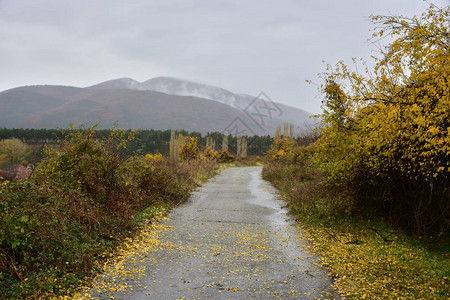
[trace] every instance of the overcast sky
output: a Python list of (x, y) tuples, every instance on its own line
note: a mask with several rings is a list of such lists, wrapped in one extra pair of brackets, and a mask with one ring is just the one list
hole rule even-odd
[[(323, 61), (334, 64), (341, 59), (350, 62), (351, 57), (368, 58), (374, 49), (368, 41), (372, 25), (367, 18), (371, 14), (398, 14), (411, 15), (421, 13), (428, 5), (421, 0), (295, 0), (227, 0), (69, 0), (0, 0), (0, 91), (23, 85), (52, 84), (84, 87), (111, 79), (127, 77), (142, 81), (158, 76), (170, 76), (222, 87), (233, 92), (255, 95), (262, 91), (276, 101), (302, 108), (313, 113), (320, 112), (320, 96), (315, 87), (305, 83), (306, 79), (317, 80), (317, 74), (325, 69)], [(432, 2), (442, 6), (449, 4), (450, 0), (436, 0)]]

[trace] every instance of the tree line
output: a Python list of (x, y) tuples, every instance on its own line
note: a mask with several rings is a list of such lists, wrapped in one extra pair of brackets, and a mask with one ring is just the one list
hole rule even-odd
[[(169, 156), (169, 145), (171, 137), (171, 130), (160, 130), (146, 129), (137, 131), (134, 139), (128, 144), (127, 151), (127, 155), (135, 152), (148, 153), (160, 153), (165, 156)], [(57, 144), (65, 138), (65, 129), (47, 129), (19, 128), (21, 129), (0, 128), (0, 140), (13, 139), (18, 139), (29, 145)], [(245, 136), (248, 142), (247, 154), (250, 156), (264, 156), (268, 151), (273, 141), (269, 135), (264, 136)], [(198, 138), (198, 144), (200, 148), (205, 148), (207, 144), (207, 140), (213, 141), (219, 151), (225, 134), (218, 132), (212, 132), (202, 136), (199, 132), (189, 132), (182, 130), (176, 132), (186, 136), (190, 136)], [(238, 137), (229, 135), (228, 138), (228, 149), (230, 153), (237, 154)], [(104, 138), (110, 135), (110, 130), (105, 129), (95, 131), (96, 138)], [(130, 132), (133, 130), (126, 130)]]

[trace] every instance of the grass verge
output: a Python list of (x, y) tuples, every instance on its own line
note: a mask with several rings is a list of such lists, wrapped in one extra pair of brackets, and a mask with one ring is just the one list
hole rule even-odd
[(382, 221), (377, 221), (352, 217), (346, 214), (334, 214), (328, 211), (326, 202), (334, 199), (323, 198), (323, 194), (315, 194), (314, 189), (317, 179), (313, 171), (307, 169), (303, 166), (286, 163), (274, 163), (268, 162), (263, 171), (264, 178), (272, 182), (281, 192), (283, 196), (287, 201), (292, 213), (296, 217), (310, 240), (315, 251), (321, 255), (323, 263), (335, 280), (335, 285), (339, 290), (341, 294), (350, 299), (448, 299), (450, 295), (450, 246), (448, 237), (443, 236), (429, 237), (414, 237), (394, 228)]

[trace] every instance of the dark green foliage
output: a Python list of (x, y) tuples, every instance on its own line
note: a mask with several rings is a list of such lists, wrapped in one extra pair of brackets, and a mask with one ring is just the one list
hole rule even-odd
[[(168, 158), (169, 152), (170, 130), (150, 130), (140, 130), (136, 134), (134, 139), (128, 143), (128, 148), (122, 153), (130, 155), (138, 151), (145, 153), (154, 153), (159, 152)], [(0, 139), (18, 138), (28, 144), (39, 146), (43, 144), (57, 144), (64, 139), (64, 131), (56, 129), (14, 129), (0, 128)], [(248, 155), (253, 156), (260, 156), (265, 155), (270, 148), (273, 141), (271, 137), (267, 136), (260, 136), (246, 137), (248, 142)], [(176, 131), (184, 136), (198, 137), (198, 146), (203, 149), (206, 145), (206, 137), (211, 136), (218, 146), (222, 144), (223, 134), (219, 132), (208, 133), (203, 138), (199, 132)], [(237, 148), (237, 138), (229, 135), (230, 152), (235, 153)], [(95, 137), (100, 138), (105, 138), (109, 136), (110, 130), (95, 130)], [(125, 130), (129, 133), (132, 130)], [(32, 162), (36, 162), (35, 158)]]

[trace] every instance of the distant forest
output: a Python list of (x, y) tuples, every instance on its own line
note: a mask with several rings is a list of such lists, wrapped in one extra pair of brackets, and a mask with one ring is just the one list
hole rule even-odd
[[(169, 143), (171, 130), (139, 130), (134, 140), (129, 145), (127, 149), (130, 154), (138, 152), (144, 153), (154, 153), (159, 152), (165, 156), (169, 156)], [(0, 140), (12, 138), (17, 138), (30, 145), (57, 144), (63, 140), (65, 135), (65, 130), (59, 129), (16, 129), (0, 128)], [(266, 154), (270, 148), (273, 140), (269, 135), (265, 136), (247, 136), (248, 146), (247, 152), (249, 156), (262, 156)], [(181, 130), (176, 132), (186, 136), (198, 137), (198, 144), (200, 149), (204, 149), (206, 145), (206, 138), (211, 137), (215, 143), (217, 151), (221, 149), (223, 134), (219, 132), (215, 132), (209, 133), (203, 136), (198, 132), (189, 132)], [(229, 136), (229, 151), (235, 154), (237, 142), (237, 137)], [(95, 134), (100, 138), (109, 136), (111, 130), (97, 130)]]

